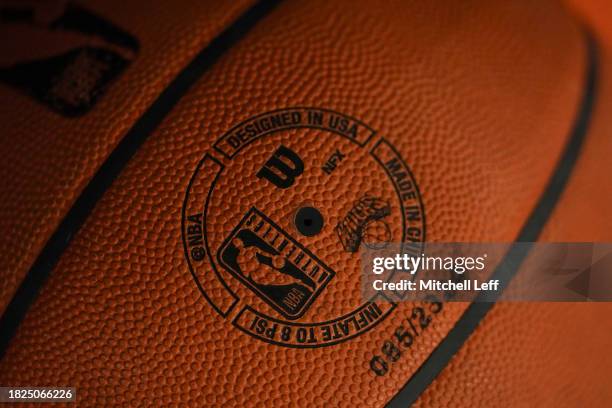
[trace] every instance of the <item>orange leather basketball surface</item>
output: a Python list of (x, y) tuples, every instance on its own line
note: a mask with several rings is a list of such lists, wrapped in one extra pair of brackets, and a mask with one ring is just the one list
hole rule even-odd
[[(548, 182), (569, 137), (582, 96), (587, 57), (585, 34), (573, 15), (556, 2), (381, 2), (282, 2), (229, 50), (197, 81), (132, 158), (75, 235), (19, 327), (0, 364), (0, 384), (75, 386), (79, 405), (383, 406), (401, 389), (460, 318), (468, 304), (448, 303), (434, 313), (432, 304), (381, 303), (383, 318), (326, 342), (320, 325), (348, 315), (360, 305), (359, 255), (346, 250), (335, 228), (363, 195), (374, 195), (390, 203), (391, 235), (396, 241), (407, 234), (401, 222), (411, 227), (412, 241), (514, 241)], [(113, 6), (94, 5), (139, 37), (142, 54), (101, 99), (100, 105), (81, 119), (62, 120), (9, 89), (1, 89), (3, 123), (16, 134), (2, 139), (4, 162), (0, 176), (9, 181), (0, 213), (6, 230), (1, 257), (10, 273), (0, 295), (5, 306), (42, 246), (87, 181), (129, 127), (190, 58), (247, 7), (247, 3), (151, 5), (147, 17), (113, 12)], [(610, 307), (597, 305), (497, 305), (417, 403), (454, 406), (525, 404), (535, 401), (550, 406), (608, 402)], [(325, 285), (314, 285), (320, 292), (300, 317), (289, 317), (221, 265), (231, 234), (250, 219), (269, 220), (266, 225), (295, 241), (294, 246), (329, 275)], [(610, 105), (609, 61), (604, 53), (600, 67), (601, 87), (594, 122), (575, 172), (542, 238), (548, 240), (607, 240), (611, 229), (605, 212), (612, 195), (605, 187), (610, 128), (603, 113)], [(345, 129), (287, 126), (233, 151), (223, 135), (238, 135), (236, 126), (278, 110), (291, 113), (320, 112), (328, 120), (335, 115), (356, 126), (356, 143)], [(277, 189), (257, 174), (281, 145), (299, 154), (306, 170), (289, 189)], [(317, 327), (319, 337), (307, 347), (295, 337), (284, 343), (280, 330), (270, 338), (243, 323), (252, 310), (298, 333), (300, 327)], [(404, 329), (417, 307), (432, 319), (392, 360), (382, 351), (400, 328)], [(305, 204), (323, 209), (325, 222), (321, 235), (303, 238), (292, 224), (295, 211)], [(397, 198), (393, 176), (375, 161), (376, 153), (399, 156), (410, 171), (412, 187)], [(190, 250), (189, 217), (202, 221), (212, 258), (201, 265)], [(320, 167), (338, 149), (346, 156), (328, 176)], [(384, 374), (371, 368), (375, 356), (386, 358)], [(253, 207), (266, 216), (245, 217)], [(41, 129), (56, 129), (52, 134), (41, 135)], [(415, 208), (407, 219), (408, 202)]]
[[(477, 402), (489, 406), (573, 406), (582, 405), (587, 401), (590, 406), (606, 406), (612, 398), (608, 380), (612, 363), (610, 354), (602, 351), (612, 347), (612, 325), (607, 317), (612, 311), (609, 303), (585, 304), (546, 303), (496, 305), (462, 349), (417, 402), (416, 406), (446, 406), (469, 405)], [(564, 194), (541, 236), (543, 241), (608, 242), (612, 239), (612, 221), (608, 215), (612, 197), (609, 176), (612, 170), (608, 155), (612, 148), (612, 130), (608, 118), (612, 104), (611, 57), (608, 46), (600, 48), (600, 81), (596, 106), (589, 132), (583, 151)], [(601, 44), (610, 44), (611, 38), (607, 16), (611, 15), (612, 9), (599, 1), (587, 2), (571, 2), (583, 15)]]
[[(3, 232), (0, 237), (0, 269), (5, 272), (0, 283), (0, 312), (4, 309), (36, 257), (82, 189), (125, 133), (158, 95), (199, 50), (248, 6), (249, 2), (240, 0), (229, 2), (181, 2), (181, 7), (168, 7), (166, 2), (148, 2), (144, 9), (137, 4), (107, 1), (90, 1), (86, 4), (89, 10), (105, 17), (137, 38), (141, 47), (132, 63), (91, 112), (81, 118), (64, 118), (39, 103), (0, 82), (0, 122), (3, 126), (0, 148), (2, 155), (11, 159), (0, 162), (1, 186), (0, 225)], [(3, 32), (14, 37), (10, 28)], [(33, 43), (23, 47), (34, 47)]]

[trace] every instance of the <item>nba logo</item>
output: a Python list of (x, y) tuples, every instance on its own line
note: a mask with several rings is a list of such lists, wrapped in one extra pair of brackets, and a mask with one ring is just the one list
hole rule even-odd
[(302, 316), (336, 273), (332, 270), (253, 206), (247, 213), (223, 244), (218, 253), (218, 262), (234, 276), (282, 315), (289, 319), (296, 319)]
[(11, 33), (20, 40), (21, 47), (0, 50), (0, 81), (20, 90), (64, 116), (73, 117), (82, 115), (89, 111), (108, 87), (130, 64), (134, 60), (139, 49), (139, 43), (134, 37), (105, 19), (72, 2), (64, 3), (59, 1), (57, 8), (44, 8), (45, 2), (25, 1), (21, 4), (0, 5), (0, 23), (5, 32)]

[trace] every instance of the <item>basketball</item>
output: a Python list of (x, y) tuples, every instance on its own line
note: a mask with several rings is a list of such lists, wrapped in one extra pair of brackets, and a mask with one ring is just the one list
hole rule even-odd
[[(612, 248), (612, 122), (612, 7), (600, 1), (318, 1), (53, 1), (0, 1), (0, 278), (0, 402), (63, 403), (79, 406), (334, 407), (610, 406), (612, 402), (612, 282), (609, 278)], [(425, 263), (438, 245), (453, 265)], [(451, 278), (443, 290), (434, 288), (439, 271)], [(379, 271), (367, 265), (379, 258)]]

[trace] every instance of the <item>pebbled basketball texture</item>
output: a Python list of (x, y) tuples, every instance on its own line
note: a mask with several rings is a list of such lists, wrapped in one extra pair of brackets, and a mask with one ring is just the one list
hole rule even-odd
[[(117, 405), (234, 406), (384, 406), (409, 382), (458, 322), (469, 304), (448, 302), (436, 313), (431, 304), (399, 303), (373, 323), (337, 337), (338, 341), (282, 344), (280, 331), (272, 338), (239, 326), (250, 308), (293, 330), (346, 316), (361, 305), (358, 254), (347, 251), (335, 228), (366, 194), (389, 203), (390, 235), (400, 241), (403, 223), (413, 227), (412, 242), (514, 242), (545, 189), (570, 139), (582, 101), (589, 64), (587, 34), (574, 13), (556, 2), (441, 1), (420, 3), (314, 0), (280, 2), (229, 47), (194, 82), (124, 166), (71, 239), (17, 329), (0, 362), (0, 384), (77, 387), (79, 406)], [(145, 7), (96, 1), (87, 5), (140, 40), (139, 54), (90, 112), (79, 118), (64, 118), (9, 87), (0, 87), (0, 116), (6, 132), (0, 140), (2, 190), (0, 263), (7, 276), (0, 284), (0, 306), (6, 307), (47, 241), (108, 155), (179, 72), (253, 4), (242, 2), (185, 2), (181, 6), (152, 1)], [(610, 304), (532, 304), (496, 304), (426, 390), (407, 399), (421, 406), (604, 405), (612, 399), (609, 386), (611, 341)], [(267, 217), (266, 225), (292, 238), (297, 251), (331, 269), (329, 282), (313, 284), (313, 301), (301, 317), (287, 316), (223, 264), (224, 249), (253, 206)], [(609, 170), (610, 131), (606, 113), (611, 108), (610, 55), (604, 46), (598, 53), (597, 98), (580, 157), (562, 195), (539, 238), (548, 241), (606, 241), (611, 239)], [(287, 126), (249, 143), (232, 157), (231, 144), (217, 144), (236, 127), (269, 112), (311, 110), (355, 123), (360, 143), (327, 128)], [(299, 155), (306, 169), (290, 188), (279, 189), (257, 174), (282, 145)], [(388, 344), (419, 307), (432, 319), (400, 353), (388, 353)], [(324, 228), (316, 237), (302, 237), (294, 226), (295, 210), (305, 205), (323, 209)], [(411, 184), (410, 199), (397, 195), (394, 175), (376, 162), (376, 154), (398, 155)], [(201, 262), (190, 250), (189, 216), (203, 227), (210, 259)], [(346, 155), (329, 176), (321, 168), (337, 149)], [(372, 368), (377, 356), (385, 360), (385, 370)], [(414, 205), (414, 218), (405, 218), (408, 205)]]
[(150, 2), (146, 8), (122, 2), (90, 1), (86, 7), (127, 30), (139, 40), (140, 46), (137, 57), (90, 113), (78, 119), (66, 119), (30, 98), (2, 84), (0, 95), (0, 120), (3, 125), (3, 136), (0, 140), (0, 151), (9, 159), (0, 162), (0, 176), (3, 180), (0, 222), (3, 233), (0, 237), (0, 263), (5, 274), (0, 282), (0, 312), (4, 309), (45, 243), (95, 172), (128, 130), (194, 55), (247, 7), (247, 1), (234, 1), (224, 4), (212, 2), (184, 2), (181, 7), (167, 8), (163, 2)]

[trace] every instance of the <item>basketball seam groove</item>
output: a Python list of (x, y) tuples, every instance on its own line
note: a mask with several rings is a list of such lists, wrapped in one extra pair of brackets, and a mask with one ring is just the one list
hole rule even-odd
[[(500, 279), (501, 289), (495, 295), (481, 294), (471, 303), (451, 330), (397, 394), (388, 402), (387, 408), (406, 407), (412, 405), (446, 366), (467, 340), (485, 316), (495, 304), (503, 289), (516, 272), (529, 252), (531, 245), (521, 245), (510, 249), (494, 272), (491, 279)], [(544, 191), (523, 226), (517, 237), (516, 242), (532, 242), (536, 241), (551, 215), (562, 194), (578, 158), (586, 135), (596, 99), (598, 67), (598, 46), (590, 31), (585, 28), (584, 33), (586, 38), (587, 60), (582, 97), (569, 138)], [(487, 302), (482, 300), (493, 298)]]
[(276, 7), (280, 0), (260, 0), (248, 9), (215, 37), (177, 75), (129, 130), (102, 164), (70, 208), (61, 222), (49, 239), (20, 284), (0, 319), (0, 360), (2, 359), (19, 325), (63, 253), (70, 243), (72, 238), (84, 223), (95, 206), (139, 148), (160, 124), (172, 109), (198, 79), (228, 50), (242, 38), (262, 19)]

